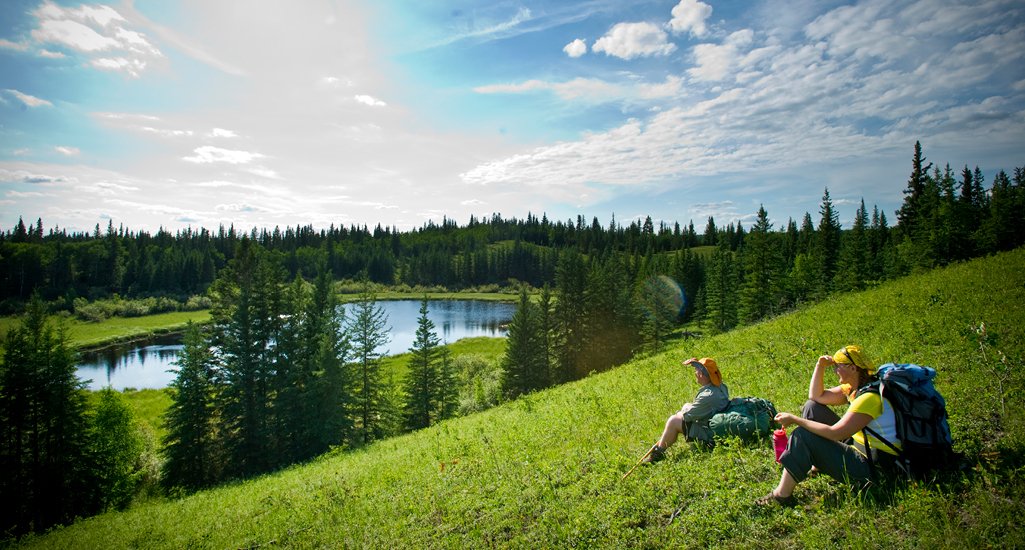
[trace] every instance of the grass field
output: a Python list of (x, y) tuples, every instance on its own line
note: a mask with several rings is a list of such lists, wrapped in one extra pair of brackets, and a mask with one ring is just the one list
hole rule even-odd
[[(143, 337), (156, 333), (182, 331), (189, 321), (201, 324), (209, 322), (210, 318), (209, 309), (185, 312), (175, 312), (136, 317), (112, 317), (98, 323), (74, 318), (66, 319), (71, 347), (77, 349), (97, 347), (109, 343)], [(5, 334), (10, 329), (18, 325), (19, 319), (12, 317), (0, 318), (0, 334)]]
[[(24, 548), (641, 548), (1019, 548), (1025, 545), (1025, 419), (1022, 396), (1025, 378), (1019, 367), (1025, 351), (1025, 249), (884, 284), (867, 292), (842, 296), (782, 317), (716, 337), (674, 342), (675, 348), (580, 381), (526, 397), (488, 411), (348, 453), (326, 456), (312, 463), (172, 501), (148, 503), (120, 513), (108, 513), (22, 542)], [(820, 475), (797, 488), (798, 508), (758, 508), (751, 503), (777, 483), (780, 472), (768, 443), (748, 445), (726, 440), (709, 453), (683, 443), (670, 449), (667, 460), (620, 479), (657, 437), (667, 416), (698, 390), (690, 369), (680, 369), (680, 361), (691, 356), (716, 358), (733, 396), (756, 395), (772, 399), (781, 411), (799, 412), (815, 358), (848, 343), (859, 343), (876, 362), (914, 362), (938, 369), (937, 385), (947, 398), (956, 448), (966, 453), (970, 466), (964, 473), (935, 482), (910, 484), (858, 493)]]

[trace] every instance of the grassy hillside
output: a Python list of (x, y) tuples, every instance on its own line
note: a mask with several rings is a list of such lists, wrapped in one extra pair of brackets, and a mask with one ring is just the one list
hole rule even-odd
[[(1022, 396), (1025, 378), (1018, 367), (1025, 353), (1025, 249), (890, 283), (866, 292), (834, 299), (790, 315), (718, 337), (680, 342), (676, 349), (476, 415), (292, 469), (171, 502), (143, 505), (123, 513), (109, 513), (24, 542), (24, 548), (461, 548), (489, 546), (517, 548), (611, 547), (616, 548), (715, 547), (744, 548), (1007, 548), (1025, 546), (1025, 479), (1025, 429)], [(797, 412), (806, 395), (807, 379), (817, 356), (849, 343), (859, 343), (875, 361), (918, 362), (939, 369), (938, 386), (947, 397), (957, 448), (967, 452), (973, 468), (955, 479), (856, 494), (820, 475), (796, 491), (801, 507), (760, 509), (751, 502), (774, 487), (780, 473), (768, 444), (747, 446), (728, 441), (709, 453), (684, 444), (672, 448), (666, 461), (619, 480), (660, 433), (665, 418), (698, 390), (690, 369), (681, 369), (679, 361), (691, 356), (716, 357), (733, 396), (758, 395), (772, 399), (780, 410)]]
[[(164, 333), (178, 331), (183, 331), (189, 321), (200, 324), (209, 322), (211, 317), (209, 310), (164, 313), (137, 317), (112, 317), (101, 322), (86, 321), (73, 317), (66, 320), (69, 338), (71, 347), (76, 349), (94, 347), (113, 342), (148, 336), (155, 333)], [(2, 317), (0, 321), (0, 335), (20, 324), (20, 319), (15, 317)]]

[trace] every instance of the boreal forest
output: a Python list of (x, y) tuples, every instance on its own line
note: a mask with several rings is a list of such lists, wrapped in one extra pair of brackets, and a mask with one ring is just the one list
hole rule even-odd
[[(161, 486), (170, 494), (193, 491), (225, 480), (250, 477), (336, 449), (352, 449), (397, 432), (419, 429), (457, 414), (452, 369), (427, 319), (425, 298), (408, 377), (401, 385), (380, 379), (378, 350), (385, 326), (374, 303), (376, 290), (407, 292), (416, 299), (430, 292), (504, 292), (519, 299), (501, 369), (501, 391), (506, 399), (607, 370), (642, 352), (656, 351), (683, 324), (691, 332), (718, 333), (776, 315), (837, 292), (860, 290), (906, 274), (1021, 246), (1025, 241), (1025, 167), (998, 171), (988, 185), (979, 167), (958, 169), (930, 164), (916, 142), (901, 209), (888, 214), (862, 200), (848, 229), (841, 228), (838, 211), (826, 188), (818, 211), (777, 225), (761, 207), (753, 223), (668, 222), (571, 219), (472, 217), (465, 226), (448, 219), (407, 231), (382, 226), (255, 228), (218, 227), (151, 233), (109, 224), (85, 234), (45, 228), (43, 220), (0, 233), (0, 313), (26, 315), (21, 327), (6, 334), (0, 374), (0, 465), (9, 475), (0, 485), (5, 495), (20, 495), (9, 507), (3, 527), (23, 533), (126, 504), (141, 473), (136, 461), (144, 443), (122, 433), (128, 408), (115, 391), (104, 390), (93, 407), (82, 394), (63, 335), (47, 325), (47, 315), (61, 312), (92, 320), (184, 309), (211, 309), (213, 322), (205, 334), (193, 325), (187, 333), (162, 446)], [(337, 294), (356, 294), (356, 301), (340, 311)]]

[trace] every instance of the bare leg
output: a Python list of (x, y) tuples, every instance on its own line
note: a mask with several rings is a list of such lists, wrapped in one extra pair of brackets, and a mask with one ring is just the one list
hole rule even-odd
[(772, 493), (781, 498), (785, 498), (791, 496), (798, 483), (793, 477), (788, 470), (784, 469), (780, 481), (778, 485)]
[(668, 418), (664, 431), (658, 443), (659, 447), (664, 450), (675, 443), (679, 435), (683, 430), (683, 420), (681, 416), (677, 415), (673, 415)]

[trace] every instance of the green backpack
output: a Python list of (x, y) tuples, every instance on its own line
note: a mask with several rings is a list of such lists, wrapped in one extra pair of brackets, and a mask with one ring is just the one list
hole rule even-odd
[(773, 403), (765, 399), (756, 397), (739, 397), (731, 400), (724, 411), (713, 415), (709, 422), (709, 427), (716, 437), (736, 436), (746, 440), (769, 435), (775, 424), (774, 418), (777, 412)]

